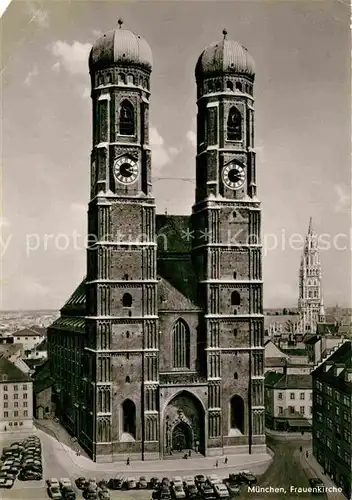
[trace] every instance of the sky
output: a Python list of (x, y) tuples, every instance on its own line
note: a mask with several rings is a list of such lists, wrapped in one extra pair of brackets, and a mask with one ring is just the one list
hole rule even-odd
[(154, 60), (151, 88), (150, 136), (153, 156), (154, 191), (158, 213), (189, 214), (194, 201), (196, 92), (194, 69), (198, 56), (207, 45), (222, 38), (222, 29), (227, 28), (229, 37), (246, 46), (256, 62), (255, 105), (255, 138), (257, 155), (258, 195), (263, 205), (263, 241), (264, 307), (288, 307), (297, 305), (300, 255), (310, 216), (321, 239), (321, 256), (325, 305), (349, 306), (351, 302), (351, 278), (350, 57), (349, 4), (343, 1), (200, 1), (62, 1), (13, 1), (1, 18), (2, 54), (1, 230), (1, 309), (59, 309), (85, 275), (86, 259), (85, 248), (91, 143), (91, 106), (87, 58), (91, 45), (100, 34), (115, 27), (118, 17), (124, 18), (124, 26), (143, 36), (151, 46)]

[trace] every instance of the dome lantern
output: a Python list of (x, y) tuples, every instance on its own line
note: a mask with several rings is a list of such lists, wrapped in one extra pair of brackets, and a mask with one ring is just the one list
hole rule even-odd
[(152, 51), (147, 41), (137, 34), (129, 30), (123, 28), (123, 20), (118, 18), (118, 27), (108, 32), (97, 39), (94, 43), (89, 56), (89, 68), (91, 73), (97, 70), (106, 68), (115, 65), (135, 67), (146, 70), (150, 73), (152, 69)]
[(253, 80), (255, 75), (255, 64), (253, 59), (246, 48), (237, 42), (227, 38), (228, 33), (225, 28), (222, 33), (223, 35), (223, 40), (214, 43), (205, 48), (198, 59), (195, 71), (196, 81), (199, 82), (209, 77), (231, 74), (243, 75), (248, 77)]

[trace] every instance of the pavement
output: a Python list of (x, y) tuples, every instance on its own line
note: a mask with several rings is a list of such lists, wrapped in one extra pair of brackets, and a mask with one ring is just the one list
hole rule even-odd
[[(186, 460), (182, 459), (152, 460), (143, 461), (131, 460), (129, 466), (125, 462), (103, 463), (97, 463), (93, 462), (60, 424), (51, 420), (43, 420), (36, 422), (38, 428), (37, 432), (40, 438), (45, 434), (56, 441), (53, 445), (57, 451), (57, 457), (59, 461), (67, 463), (71, 462), (78, 471), (82, 474), (87, 471), (106, 473), (133, 474), (150, 476), (154, 474), (159, 475), (162, 473), (174, 475), (187, 475), (188, 471), (203, 473), (213, 473), (215, 470), (225, 476), (232, 472), (255, 467), (265, 470), (270, 464), (272, 460), (272, 456), (268, 453), (248, 455), (250, 454), (230, 455), (227, 456), (227, 464), (224, 463), (224, 456), (214, 457), (206, 457), (202, 456), (190, 457)], [(77, 455), (77, 450), (80, 450), (80, 456)]]
[(315, 458), (312, 452), (312, 448), (305, 447), (300, 455), (300, 459), (302, 467), (308, 472), (310, 477), (316, 477), (323, 481), (326, 487), (328, 487), (330, 491), (326, 493), (328, 500), (346, 500), (345, 495), (336, 491), (338, 487), (330, 478), (329, 476), (324, 473), (322, 468)]

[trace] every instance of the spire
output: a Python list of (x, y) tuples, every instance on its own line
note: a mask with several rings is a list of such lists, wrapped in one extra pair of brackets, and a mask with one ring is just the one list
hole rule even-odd
[(119, 29), (121, 29), (123, 24), (123, 19), (121, 18), (119, 18), (117, 22), (119, 26)]
[(313, 230), (312, 217), (310, 217), (309, 223), (308, 234), (313, 234)]
[(226, 40), (228, 32), (226, 29), (223, 29), (222, 33), (224, 37), (224, 40)]

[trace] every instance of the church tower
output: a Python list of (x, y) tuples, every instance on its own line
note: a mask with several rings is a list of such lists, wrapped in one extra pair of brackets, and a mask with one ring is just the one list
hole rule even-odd
[(299, 276), (299, 297), (298, 306), (300, 318), (300, 327), (303, 333), (309, 332), (316, 333), (317, 322), (325, 322), (325, 314), (322, 291), (322, 272), (319, 253), (317, 235), (313, 227), (312, 218), (310, 218), (308, 232), (306, 238), (301, 260)]
[(87, 338), (84, 361), (87, 375), (85, 393), (86, 409), (81, 426), (91, 443), (87, 443), (95, 461), (108, 456), (113, 460), (115, 454), (125, 453), (140, 460), (149, 451), (158, 450), (159, 419), (157, 409), (158, 377), (158, 350), (156, 288), (155, 202), (151, 190), (151, 155), (148, 136), (149, 116), (150, 79), (152, 67), (152, 52), (146, 41), (138, 35), (123, 28), (119, 19), (119, 27), (103, 35), (94, 43), (89, 60), (93, 114), (93, 141), (91, 159), (91, 195), (88, 214), (88, 242), (86, 294), (87, 312), (86, 326)]
[(208, 382), (208, 449), (223, 449), (226, 454), (236, 450), (236, 446), (245, 445), (250, 453), (260, 450), (265, 443), (264, 428), (264, 361), (263, 338), (264, 332), (261, 233), (261, 207), (258, 199), (254, 142), (254, 105), (253, 90), (255, 75), (254, 62), (247, 49), (236, 42), (229, 40), (224, 29), (222, 40), (207, 47), (199, 57), (196, 67), (197, 101), (198, 110), (197, 119), (196, 197), (193, 208), (192, 223), (195, 234), (192, 253), (199, 283), (199, 298), (203, 312), (201, 321), (199, 339), (199, 358)]

